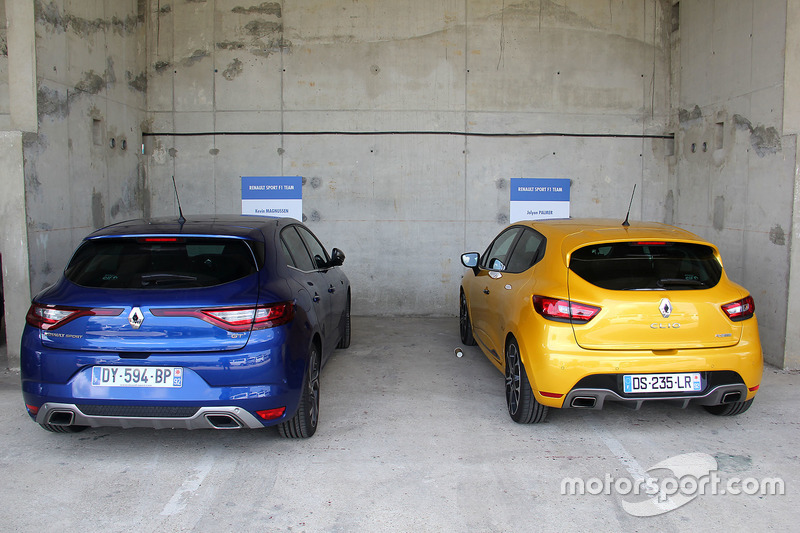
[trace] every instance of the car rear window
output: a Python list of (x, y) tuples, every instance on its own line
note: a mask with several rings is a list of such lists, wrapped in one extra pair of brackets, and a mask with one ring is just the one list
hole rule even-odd
[(215, 286), (242, 278), (256, 272), (257, 268), (250, 246), (245, 240), (226, 238), (177, 238), (152, 236), (144, 238), (97, 239), (84, 242), (75, 253), (65, 272), (66, 279), (84, 287), (135, 289), (167, 289)]
[(570, 258), (570, 270), (587, 281), (602, 288), (614, 290), (690, 290), (705, 289), (715, 286), (721, 278), (722, 268), (711, 247), (693, 243), (669, 242), (616, 242), (590, 245), (575, 251)]

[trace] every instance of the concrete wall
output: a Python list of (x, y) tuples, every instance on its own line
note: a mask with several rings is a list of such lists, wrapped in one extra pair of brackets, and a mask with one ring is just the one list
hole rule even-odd
[(19, 339), (24, 328), (25, 316), (30, 300), (28, 241), (27, 237), (23, 164), (23, 132), (35, 131), (37, 124), (36, 118), (34, 22), (33, 5), (26, 0), (10, 0), (0, 3), (0, 11), (4, 17), (2, 49), (0, 56), (0, 135), (0, 227), (0, 261), (2, 265), (3, 326), (0, 330), (0, 345), (5, 344), (8, 338), (8, 346), (3, 351), (16, 363), (19, 352)]
[(749, 289), (755, 299), (766, 361), (783, 367), (792, 227), (796, 146), (795, 137), (783, 134), (784, 54), (787, 5), (785, 0), (729, 0), (724, 2), (680, 2), (680, 27), (673, 33), (675, 86), (678, 96), (674, 119), (677, 123), (676, 158), (671, 168), (674, 205), (673, 219), (678, 224), (711, 240), (720, 246), (728, 275)]
[[(800, 94), (792, 88), (800, 86), (800, 0), (788, 0), (787, 4), (784, 79), (785, 87), (790, 89), (784, 91), (783, 123), (783, 134), (794, 136), (794, 145), (795, 155), (800, 149)], [(794, 182), (793, 225), (791, 232), (788, 307), (786, 319), (785, 352), (784, 366), (788, 368), (800, 369), (800, 329), (794, 326), (800, 321), (800, 305), (795, 304), (800, 301), (800, 246), (794, 244), (800, 242), (800, 163), (795, 156)]]
[[(171, 175), (178, 181), (184, 213), (240, 212), (240, 177), (244, 175), (303, 175), (304, 219), (328, 246), (339, 246), (347, 255), (346, 267), (354, 288), (354, 314), (456, 314), (461, 251), (483, 248), (508, 221), (510, 177), (571, 177), (574, 215), (624, 217), (634, 183), (638, 185), (633, 217), (662, 220), (667, 192), (666, 140), (642, 135), (663, 135), (669, 118), (669, 5), (660, 1), (637, 2), (460, 0), (395, 2), (391, 0), (364, 2), (317, 0), (270, 2), (164, 0), (150, 3), (148, 35), (148, 108), (152, 120), (147, 141), (148, 184), (153, 215), (174, 215)], [(464, 134), (488, 133), (513, 136), (483, 137)], [(172, 138), (171, 133), (199, 135)]]
[(5, 0), (0, 1), (0, 129), (5, 130), (10, 129), (10, 112), (9, 89), (8, 62), (7, 21), (5, 11)]
[[(754, 292), (767, 360), (782, 366), (786, 326), (792, 240), (796, 137), (783, 127), (787, 0), (682, 1), (676, 9), (674, 0), (444, 0), (374, 1), (326, 0), (36, 0), (38, 133), (24, 135), (25, 177), (32, 288), (34, 293), (56, 279), (79, 239), (94, 228), (125, 218), (176, 214), (171, 177), (176, 176), (185, 214), (239, 212), (241, 175), (303, 175), (304, 219), (327, 245), (343, 248), (354, 289), (354, 314), (454, 315), (462, 250), (481, 250), (507, 222), (510, 177), (566, 177), (572, 179), (572, 215), (624, 217), (633, 184), (637, 185), (632, 218), (673, 222), (719, 243), (730, 275)], [(0, 116), (2, 120), (2, 57), (0, 53)]]
[(141, 124), (145, 118), (145, 2), (134, 0), (40, 0), (35, 2), (36, 28), (38, 132), (24, 136), (25, 172), (32, 292), (36, 293), (57, 279), (78, 242), (89, 232), (112, 222), (141, 216), (145, 201), (144, 176), (141, 165)]

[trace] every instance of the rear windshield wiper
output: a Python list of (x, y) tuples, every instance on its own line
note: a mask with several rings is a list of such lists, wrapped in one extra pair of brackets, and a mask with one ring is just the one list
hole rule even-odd
[(153, 274), (146, 274), (141, 276), (142, 285), (145, 286), (152, 284), (159, 285), (163, 283), (188, 282), (192, 282), (197, 280), (197, 277), (193, 276), (175, 274), (165, 273), (155, 273)]
[(706, 283), (698, 280), (689, 279), (673, 278), (664, 278), (657, 281), (657, 286), (663, 288), (666, 286), (674, 286), (697, 287), (707, 287)]

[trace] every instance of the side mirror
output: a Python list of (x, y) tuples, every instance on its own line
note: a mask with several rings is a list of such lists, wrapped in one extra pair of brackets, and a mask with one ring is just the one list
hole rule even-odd
[(331, 252), (331, 259), (329, 265), (333, 267), (342, 265), (345, 259), (345, 254), (341, 250), (337, 248), (333, 248)]
[(464, 266), (473, 270), (476, 275), (478, 274), (479, 270), (479, 263), (480, 257), (479, 253), (475, 252), (469, 252), (461, 255), (461, 261)]

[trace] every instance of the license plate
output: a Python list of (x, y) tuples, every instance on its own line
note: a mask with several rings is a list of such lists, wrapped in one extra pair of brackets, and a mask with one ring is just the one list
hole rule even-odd
[(638, 393), (681, 392), (700, 392), (702, 389), (702, 385), (700, 373), (674, 373), (670, 374), (657, 374), (623, 375), (624, 392), (633, 394)]
[(183, 371), (182, 367), (154, 367), (132, 366), (94, 366), (92, 370), (92, 385), (107, 387), (141, 387), (164, 388), (182, 388)]

